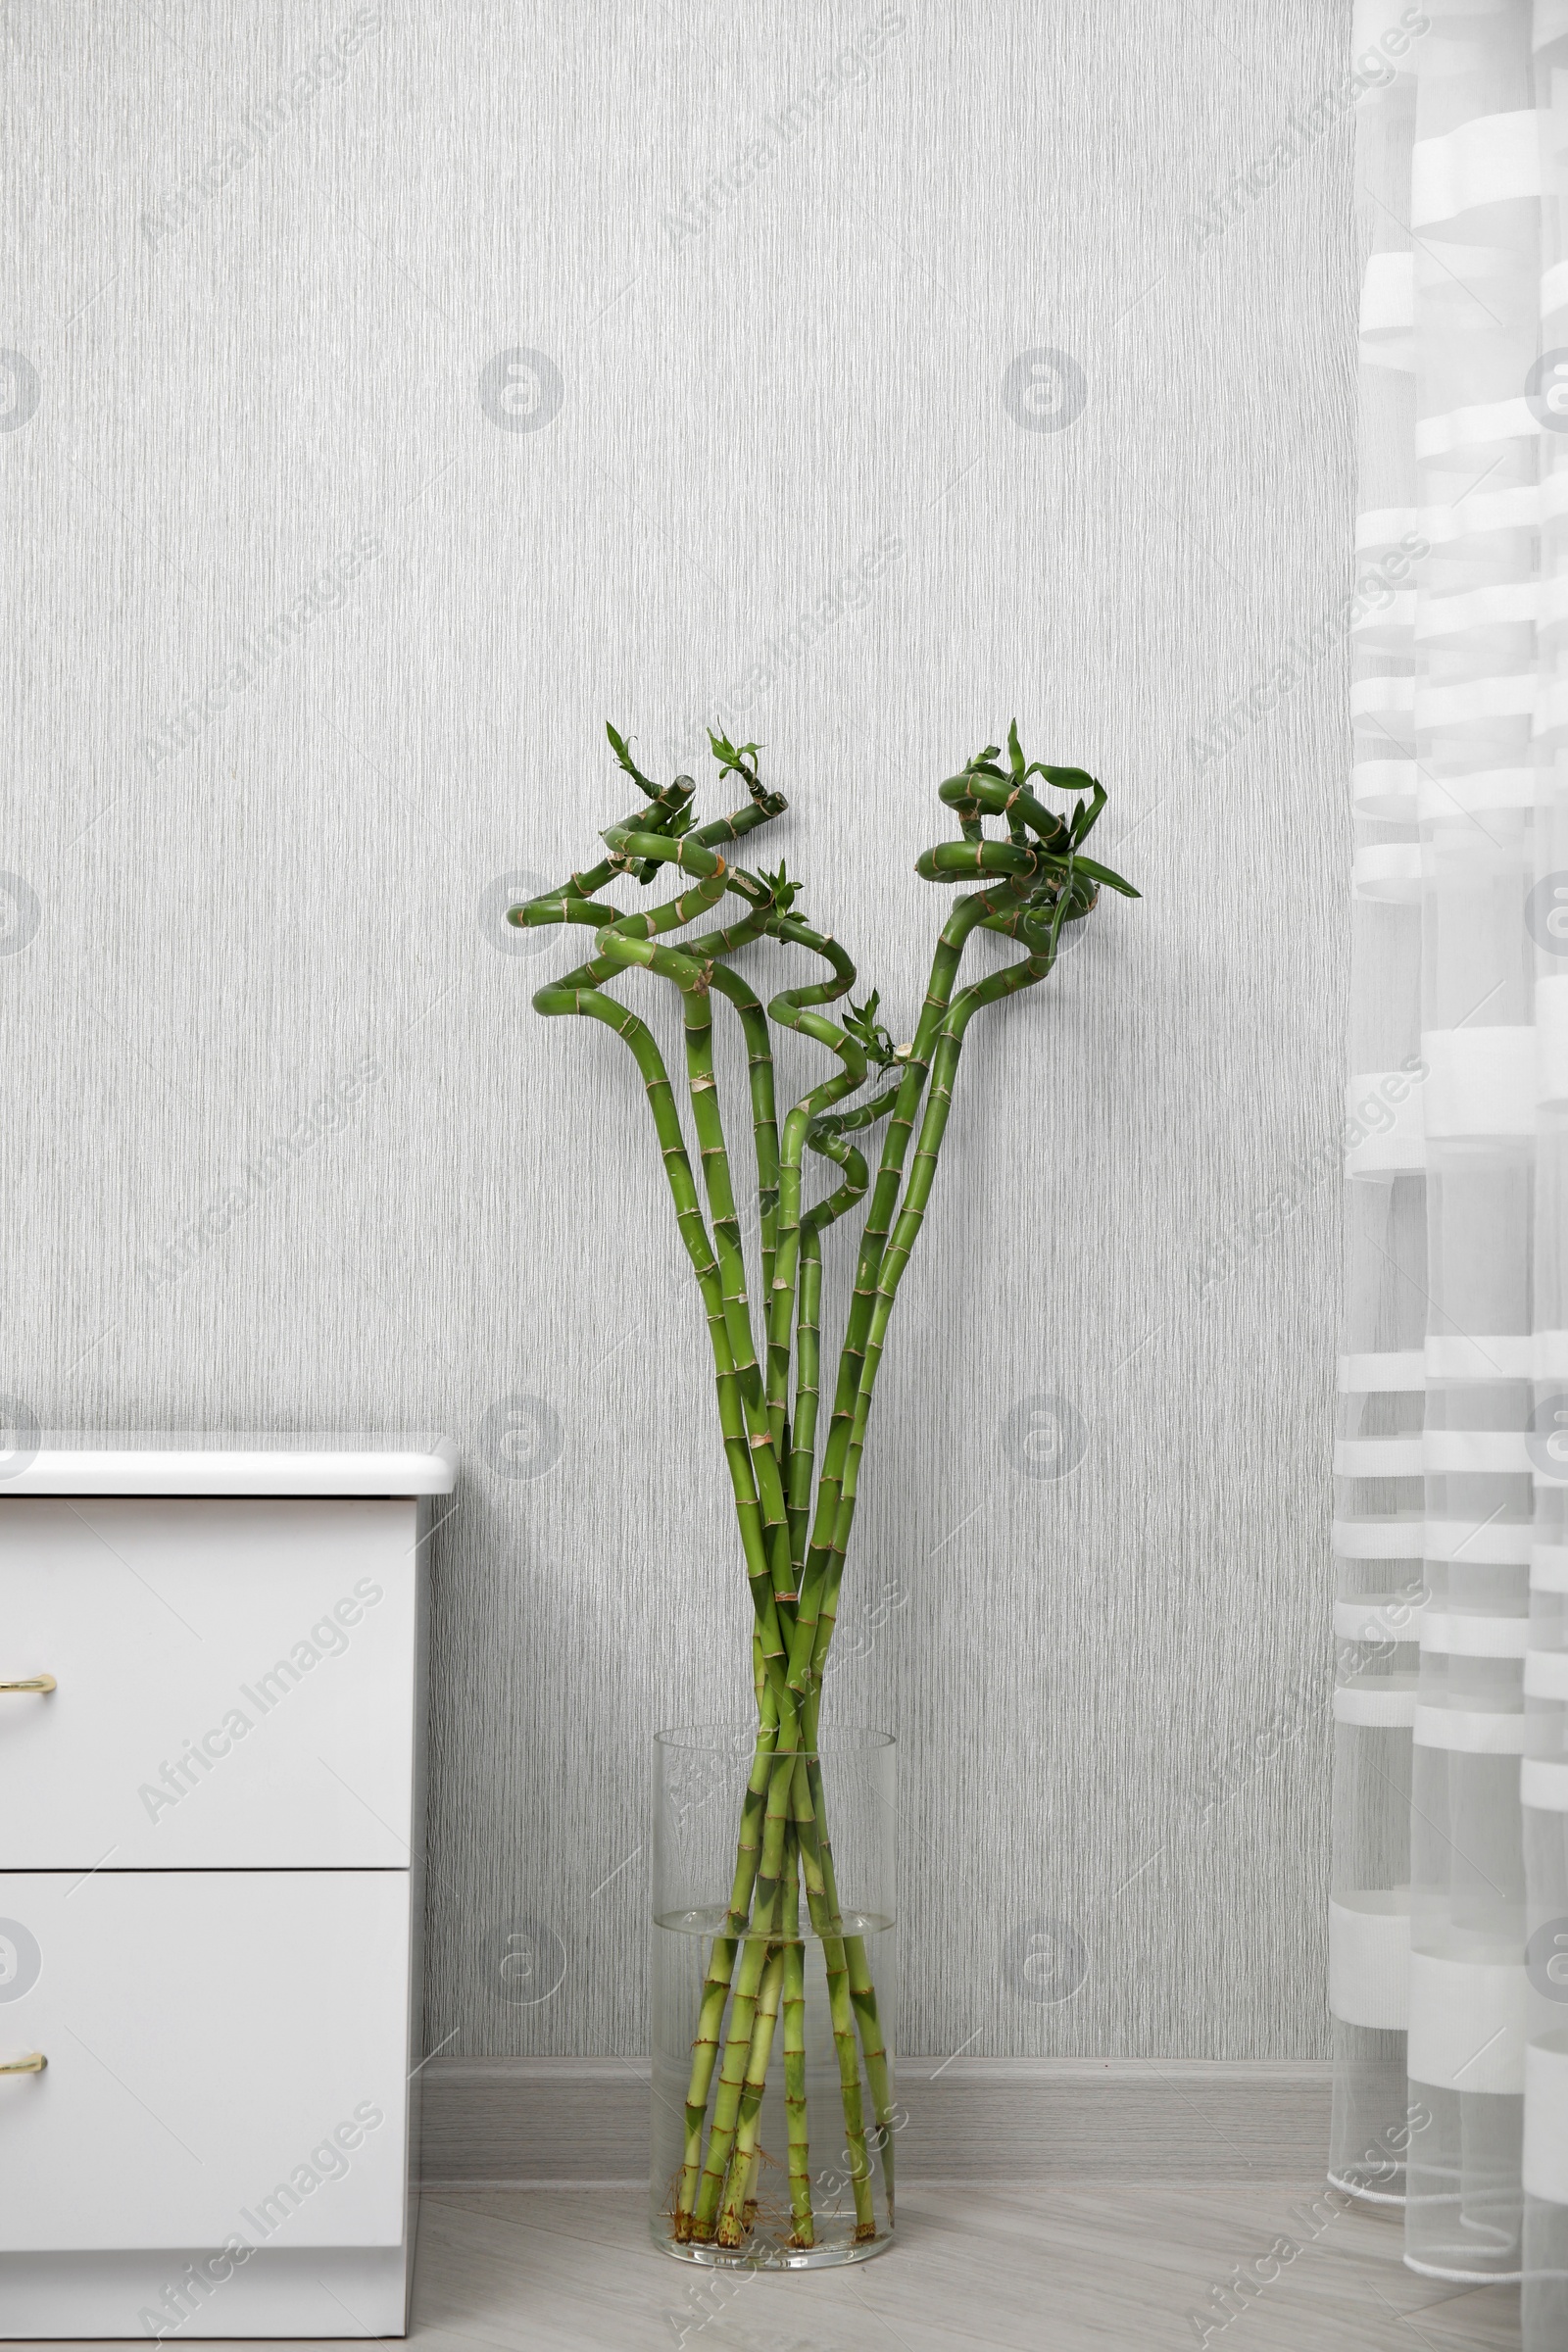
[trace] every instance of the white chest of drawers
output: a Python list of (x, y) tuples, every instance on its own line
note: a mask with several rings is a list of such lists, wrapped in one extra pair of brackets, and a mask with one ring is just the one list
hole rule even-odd
[(457, 1458), (446, 1441), (100, 1439), (51, 1442), (0, 1488), (0, 2338), (368, 2336), (404, 2334), (413, 2257), (421, 1996), (424, 1651), (431, 1499), (453, 1490)]

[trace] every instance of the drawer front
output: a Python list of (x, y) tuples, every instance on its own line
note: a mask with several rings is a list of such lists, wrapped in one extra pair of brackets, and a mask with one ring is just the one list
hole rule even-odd
[(415, 1501), (0, 1497), (0, 1682), (52, 1674), (53, 1693), (0, 1693), (0, 1869), (389, 1868), (410, 1862), (421, 1570)]
[(409, 2044), (409, 1872), (110, 1873), (82, 1881), (66, 1874), (0, 1874), (0, 2061), (41, 2050), (49, 2062), (43, 2073), (0, 2078), (0, 2252), (221, 2246), (231, 2237), (275, 2248), (396, 2245), (403, 2237)]

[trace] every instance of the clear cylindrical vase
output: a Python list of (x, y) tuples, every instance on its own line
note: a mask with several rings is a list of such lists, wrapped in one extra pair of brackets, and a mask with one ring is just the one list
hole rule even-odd
[(654, 1741), (651, 2230), (656, 2243), (678, 2259), (718, 2266), (818, 2269), (881, 2253), (894, 2237), (895, 2138), (903, 2120), (895, 2092), (895, 1741), (882, 1732), (850, 1730), (818, 1737), (811, 1750), (781, 1755), (771, 1729), (705, 1727), (660, 1732)]

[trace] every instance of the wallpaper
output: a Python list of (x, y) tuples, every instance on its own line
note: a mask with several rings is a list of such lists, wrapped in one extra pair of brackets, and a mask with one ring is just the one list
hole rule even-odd
[[(530, 994), (586, 942), (506, 927), (507, 905), (587, 863), (636, 798), (609, 757), (607, 719), (659, 778), (687, 769), (719, 811), (708, 727), (750, 741), (790, 808), (760, 839), (908, 1036), (947, 897), (912, 866), (952, 827), (935, 786), (1016, 717), (1029, 756), (1090, 767), (1111, 795), (1097, 841), (1145, 895), (1102, 904), (1045, 986), (975, 1023), (929, 1218), (888, 1337), (828, 1713), (898, 1735), (902, 2043), (917, 2052), (1279, 2055), (1321, 2053), (1330, 1402), (1337, 1296), (1346, 666), (1354, 258), (1340, 9), (1191, 5), (522, 6), (5, 1), (0, 458), (7, 528), (0, 981), (8, 1057), (2, 1388), (44, 1425), (449, 1432), (464, 1467), (435, 1544), (427, 2039), (446, 2054), (636, 2052), (646, 2047), (648, 1743), (659, 1725), (737, 1719), (749, 1702), (749, 1618), (701, 1319), (632, 1059), (606, 1029), (535, 1015)], [(822, 1050), (792, 1038), (779, 1065), (790, 1098), (825, 1073)], [(673, 1043), (672, 993), (639, 977), (622, 990)], [(774, 949), (750, 952), (758, 986), (802, 975)], [(721, 1076), (745, 1093), (734, 1023), (720, 1031)], [(826, 1247), (829, 1286), (848, 1284), (849, 1226)]]

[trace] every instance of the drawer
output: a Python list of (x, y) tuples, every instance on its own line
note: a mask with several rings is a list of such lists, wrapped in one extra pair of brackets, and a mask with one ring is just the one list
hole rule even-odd
[(50, 1695), (0, 1693), (0, 1869), (381, 1868), (408, 1865), (414, 1837), (417, 1626), (423, 1592), (419, 1506), (415, 1500), (348, 1499), (19, 1497), (0, 1497), (0, 1681), (53, 1674), (58, 1687)]
[(0, 2252), (220, 2247), (232, 2237), (270, 2248), (395, 2246), (403, 2239), (409, 2059), (410, 1872), (111, 1873), (82, 1881), (66, 1874), (0, 1874), (0, 2060), (42, 2050), (45, 2072), (0, 2079)]

